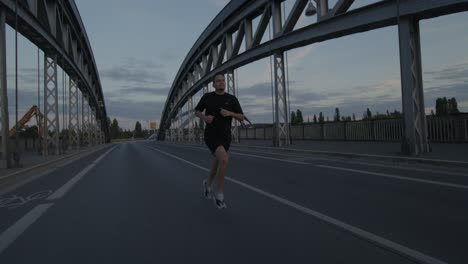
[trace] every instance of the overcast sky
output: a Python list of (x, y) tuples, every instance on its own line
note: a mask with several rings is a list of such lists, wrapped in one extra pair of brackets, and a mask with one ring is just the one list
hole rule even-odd
[[(170, 87), (181, 64), (193, 44), (212, 19), (218, 14), (228, 1), (224, 0), (175, 1), (171, 0), (75, 0), (87, 31), (99, 71), (109, 117), (117, 119), (124, 129), (133, 129), (137, 120), (146, 128), (150, 120), (159, 121)], [(401, 111), (401, 97), (397, 27), (390, 27), (332, 40), (288, 51), (288, 64), (291, 110), (301, 109), (306, 119), (321, 112), (332, 119), (335, 107), (339, 107), (342, 115), (355, 115), (359, 119), (368, 106), (374, 112)], [(434, 109), (436, 97), (456, 97), (460, 111), (468, 111), (468, 12), (421, 21), (421, 32), (426, 112)], [(239, 100), (245, 112), (253, 122), (272, 122), (270, 59), (267, 58), (247, 65), (237, 70)], [(31, 105), (37, 104), (37, 48), (24, 38), (19, 37), (19, 58), (20, 118)], [(9, 104), (10, 117), (14, 112), (14, 31), (8, 28), (7, 35)], [(315, 19), (302, 15), (297, 27), (311, 24)], [(356, 0), (353, 9), (378, 1), (366, 0)], [(287, 10), (295, 1), (287, 0)]]

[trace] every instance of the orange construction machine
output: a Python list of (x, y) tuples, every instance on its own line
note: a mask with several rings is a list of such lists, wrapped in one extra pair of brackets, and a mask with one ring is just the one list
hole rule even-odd
[(24, 127), (26, 123), (30, 121), (30, 120), (35, 114), (38, 127), (38, 133), (40, 138), (44, 137), (43, 136), (43, 116), (39, 109), (36, 105), (33, 105), (27, 113), (22, 117), (20, 121), (18, 121), (17, 125), (11, 128), (9, 133), (10, 137), (14, 136), (16, 132), (16, 129), (20, 130)]

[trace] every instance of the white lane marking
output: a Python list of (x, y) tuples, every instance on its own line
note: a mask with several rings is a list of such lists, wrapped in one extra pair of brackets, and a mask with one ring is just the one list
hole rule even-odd
[[(252, 157), (269, 160), (280, 161), (288, 163), (298, 164), (303, 165), (309, 165), (309, 163), (302, 162), (298, 161), (283, 159), (268, 157), (255, 155), (242, 153), (231, 151), (230, 153), (239, 155)], [(199, 148), (193, 147), (185, 147), (188, 148), (198, 149)], [(201, 151), (201, 148), (200, 149)]]
[(236, 152), (230, 152), (238, 155), (264, 159), (278, 161), (289, 163), (304, 165), (308, 165), (320, 167), (330, 169), (346, 171), (371, 175), (402, 180), (417, 182), (422, 183), (442, 186), (447, 187), (462, 189), (468, 189), (468, 185), (463, 185), (457, 184), (438, 181), (428, 180), (416, 178), (400, 176), (383, 173), (375, 172), (360, 170), (324, 165), (319, 165), (303, 162), (291, 160), (274, 158), (255, 155), (247, 154)]
[(53, 204), (49, 203), (50, 204), (42, 204), (37, 206), (32, 210), (16, 222), (10, 227), (6, 230), (0, 235), (0, 255), (6, 249), (31, 225), (38, 219), (39, 219), (41, 215), (47, 211)]
[(400, 176), (389, 174), (384, 173), (372, 172), (361, 170), (351, 169), (339, 167), (324, 165), (313, 165), (315, 166), (323, 168), (352, 172), (365, 174), (383, 177), (392, 178), (394, 179), (410, 181), (422, 183), (437, 185), (448, 187), (463, 189), (468, 189), (468, 185), (462, 185), (451, 183), (441, 182), (439, 181), (427, 180), (415, 178)]
[(362, 162), (348, 162), (351, 164), (356, 165), (360, 165), (372, 167), (392, 168), (393, 169), (404, 170), (413, 171), (424, 172), (434, 174), (441, 177), (444, 175), (457, 176), (468, 177), (468, 172), (466, 173), (450, 171), (444, 171), (433, 169), (417, 168), (405, 167), (390, 165), (379, 164)]
[[(225, 179), (237, 184), (252, 191), (262, 195), (280, 203), (286, 205), (306, 214), (314, 217), (355, 235), (398, 254), (402, 255), (416, 261), (425, 263), (438, 264), (447, 263), (442, 261), (389, 240), (376, 235), (333, 218), (318, 212), (285, 199), (249, 185), (240, 181), (233, 179), (229, 177), (225, 177)], [(193, 166), (208, 172), (210, 170), (196, 164), (156, 148), (150, 147), (150, 148), (168, 156)]]
[[(372, 167), (391, 168), (399, 170), (408, 171), (412, 171), (425, 172), (433, 174), (436, 176), (441, 177), (444, 175), (457, 176), (468, 177), (468, 173), (448, 171), (444, 170), (444, 171), (433, 169), (415, 168), (390, 165), (353, 161), (344, 161), (348, 164), (355, 165), (360, 165)], [(248, 149), (237, 149), (237, 151), (252, 153), (267, 154), (279, 156), (291, 157), (294, 159), (288, 159), (293, 161), (297, 160), (306, 161), (304, 160), (316, 161), (343, 162), (343, 159), (318, 158), (305, 155), (301, 156), (287, 153), (279, 153), (273, 152), (259, 151)], [(202, 150), (207, 150), (203, 147), (192, 146), (186, 145), (171, 145), (169, 146), (174, 147), (193, 149)], [(234, 151), (234, 148), (231, 149)]]
[(309, 163), (298, 161), (283, 159), (267, 157), (255, 155), (242, 153), (232, 151), (231, 153), (243, 156), (253, 157), (263, 159), (269, 160), (278, 161), (289, 163), (304, 165), (310, 165), (310, 163)]
[(49, 200), (53, 200), (61, 198), (79, 181), (92, 169), (97, 165), (99, 161), (100, 161), (116, 147), (114, 147), (109, 150), (103, 154), (91, 164), (86, 167), (66, 183), (46, 199)]

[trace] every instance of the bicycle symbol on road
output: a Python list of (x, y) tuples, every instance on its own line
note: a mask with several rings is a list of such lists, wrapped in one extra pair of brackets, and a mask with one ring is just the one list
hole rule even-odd
[(20, 196), (14, 195), (10, 197), (0, 197), (0, 208), (4, 208), (13, 209), (20, 207), (31, 201), (43, 199), (49, 196), (52, 192), (52, 190), (43, 190), (45, 191), (40, 191), (32, 194), (26, 197), (22, 197)]

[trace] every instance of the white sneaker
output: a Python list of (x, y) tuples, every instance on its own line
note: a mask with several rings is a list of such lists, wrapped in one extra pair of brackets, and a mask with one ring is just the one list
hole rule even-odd
[(211, 199), (213, 195), (212, 196), (212, 192), (210, 188), (208, 188), (208, 183), (206, 179), (203, 182), (203, 194), (206, 199)]
[(213, 198), (216, 208), (220, 209), (227, 208), (227, 206), (224, 200), (224, 196), (222, 195), (213, 195)]

